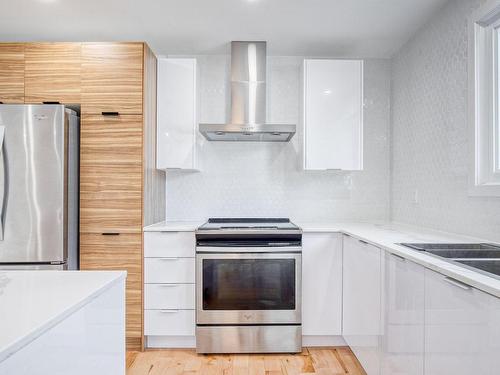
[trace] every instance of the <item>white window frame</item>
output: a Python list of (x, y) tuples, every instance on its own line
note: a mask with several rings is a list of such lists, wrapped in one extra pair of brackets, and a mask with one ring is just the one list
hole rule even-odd
[(474, 140), (471, 152), (472, 157), (469, 187), (469, 194), (480, 196), (500, 196), (500, 169), (498, 151), (500, 146), (498, 137), (500, 120), (498, 91), (499, 60), (498, 37), (497, 31), (500, 27), (500, 0), (491, 0), (472, 14), (469, 23), (469, 119), (471, 126), (470, 137)]

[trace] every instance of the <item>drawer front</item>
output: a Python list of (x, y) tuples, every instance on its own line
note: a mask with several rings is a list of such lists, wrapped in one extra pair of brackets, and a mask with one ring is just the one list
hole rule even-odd
[(5, 104), (14, 103), (24, 103), (24, 83), (25, 67), (24, 50), (25, 48), (23, 43), (0, 43), (0, 102)]
[(127, 270), (126, 289), (126, 320), (127, 338), (136, 337), (141, 338), (142, 286), (141, 272), (142, 250), (142, 238), (141, 234), (124, 234), (109, 236), (108, 235), (80, 233), (80, 268), (83, 270)]
[(195, 284), (145, 284), (144, 291), (144, 309), (195, 309)]
[(142, 115), (137, 115), (110, 117), (98, 115), (86, 115), (82, 117), (81, 136), (80, 185), (81, 232), (142, 232)]
[(144, 257), (195, 257), (195, 236), (194, 232), (144, 232)]
[(145, 283), (195, 283), (195, 258), (144, 258), (144, 267), (145, 271), (144, 278)]
[(79, 104), (81, 101), (81, 43), (27, 43), (25, 49), (25, 99), (26, 103), (58, 102), (66, 104)]
[(98, 114), (102, 112), (118, 112), (122, 114), (142, 114), (143, 96), (143, 43), (84, 43), (82, 47), (82, 112)]
[(195, 310), (145, 310), (144, 317), (144, 334), (154, 336), (191, 336), (195, 335)]

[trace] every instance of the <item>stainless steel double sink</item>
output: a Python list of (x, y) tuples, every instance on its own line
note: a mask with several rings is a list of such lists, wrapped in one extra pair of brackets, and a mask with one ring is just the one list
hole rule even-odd
[(447, 243), (401, 243), (400, 245), (450, 260), (500, 277), (500, 246), (486, 243), (451, 244)]

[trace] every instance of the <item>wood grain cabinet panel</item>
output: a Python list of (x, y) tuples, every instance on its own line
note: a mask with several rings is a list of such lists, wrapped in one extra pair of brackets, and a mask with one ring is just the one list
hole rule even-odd
[(25, 67), (24, 58), (24, 43), (0, 43), (0, 102), (7, 104), (8, 103), (24, 103), (24, 71)]
[(81, 251), (80, 260), (80, 267), (84, 270), (123, 270), (127, 271), (126, 291), (126, 313), (127, 317), (126, 322), (127, 350), (141, 350), (142, 324), (142, 234), (130, 234), (108, 235), (82, 233), (80, 236), (80, 247)]
[(81, 120), (80, 201), (80, 231), (90, 233), (115, 232), (134, 232), (141, 233), (142, 229), (142, 126), (142, 115), (115, 116), (89, 115), (83, 114)]
[(25, 46), (25, 99), (26, 103), (58, 102), (66, 104), (79, 104), (81, 100), (81, 43), (27, 43)]
[(144, 43), (84, 43), (82, 51), (82, 113), (118, 112), (122, 114), (143, 114), (143, 57)]

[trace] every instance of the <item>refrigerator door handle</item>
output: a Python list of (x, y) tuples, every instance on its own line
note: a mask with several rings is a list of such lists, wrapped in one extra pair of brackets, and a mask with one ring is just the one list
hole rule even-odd
[(4, 223), (3, 219), (4, 219), (5, 196), (7, 187), (6, 185), (7, 181), (6, 182), (5, 163), (4, 141), (5, 131), (5, 126), (0, 126), (0, 187), (1, 191), (0, 200), (0, 240), (3, 241), (4, 239)]

